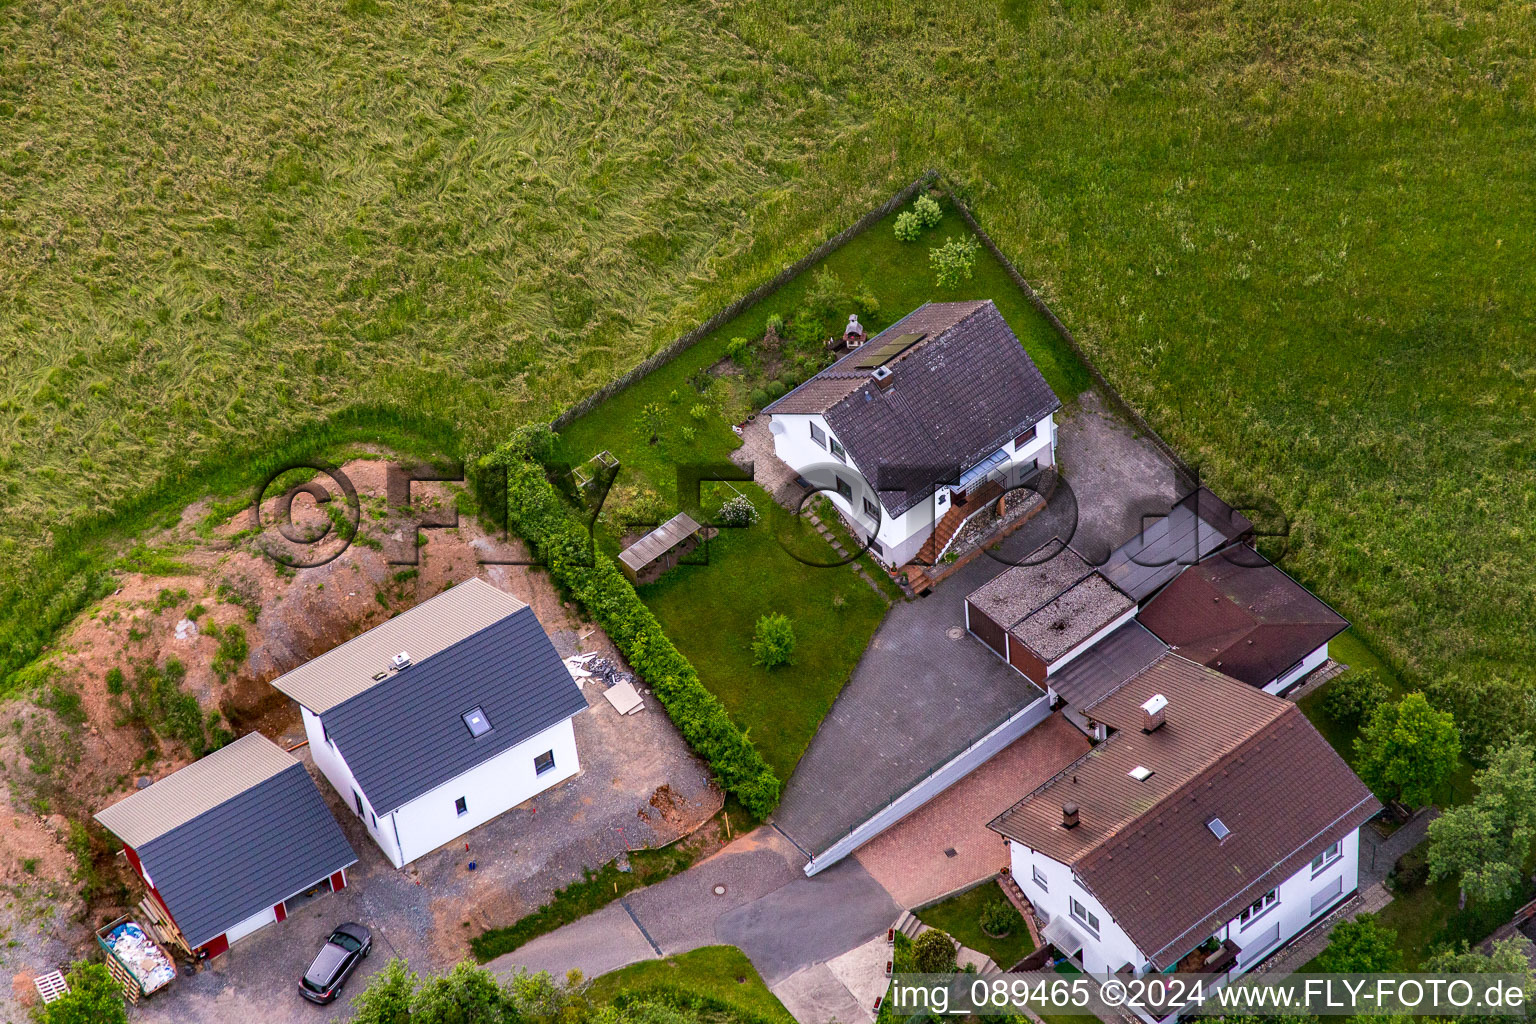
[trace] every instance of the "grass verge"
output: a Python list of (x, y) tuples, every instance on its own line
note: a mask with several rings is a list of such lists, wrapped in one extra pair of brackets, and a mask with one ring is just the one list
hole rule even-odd
[(993, 901), (1006, 900), (995, 884), (986, 883), (915, 912), (915, 916), (931, 927), (945, 931), (966, 946), (990, 957), (1005, 971), (1035, 949), (1022, 918), (1017, 919), (1016, 926), (1008, 936), (999, 939), (988, 935), (980, 928), (979, 919), (983, 908)]
[(594, 979), (587, 994), (595, 1004), (606, 1004), (623, 994), (643, 996), (647, 990), (662, 986), (697, 992), (739, 1008), (760, 1019), (775, 1024), (794, 1024), (794, 1018), (768, 988), (751, 962), (738, 948), (730, 946), (708, 946), (677, 956), (630, 965)]

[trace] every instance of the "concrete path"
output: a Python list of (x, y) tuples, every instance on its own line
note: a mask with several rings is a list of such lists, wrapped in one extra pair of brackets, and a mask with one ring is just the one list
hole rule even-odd
[[(574, 968), (591, 978), (631, 963), (673, 955), (709, 945), (724, 944), (740, 947), (771, 987), (810, 967), (833, 959), (884, 933), (900, 910), (887, 892), (853, 859), (812, 877), (802, 874), (806, 858), (771, 827), (761, 827), (692, 868), (533, 941), (487, 965), (505, 977), (520, 971), (546, 971), (558, 979)], [(812, 992), (803, 978), (796, 991)]]

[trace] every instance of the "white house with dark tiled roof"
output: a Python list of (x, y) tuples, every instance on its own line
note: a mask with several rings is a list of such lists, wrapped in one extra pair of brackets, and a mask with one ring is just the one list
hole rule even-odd
[(299, 702), (313, 760), (394, 865), (401, 867), (570, 777), (580, 770), (572, 718), (587, 707), (586, 700), (529, 606), (483, 580), (471, 578), (273, 681), (273, 686)]
[(925, 304), (766, 408), (777, 457), (826, 494), (878, 559), (891, 566), (936, 561), (962, 523), (1055, 460), (1057, 398), (991, 300)]

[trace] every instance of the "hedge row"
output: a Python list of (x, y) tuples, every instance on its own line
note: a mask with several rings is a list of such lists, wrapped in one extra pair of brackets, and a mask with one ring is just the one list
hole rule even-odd
[(546, 427), (529, 427), (476, 463), (476, 482), (482, 493), (482, 509), (500, 511), (502, 474), (504, 470), (506, 526), (528, 542), (562, 590), (577, 600), (620, 650), (635, 672), (648, 684), (691, 748), (709, 763), (721, 785), (757, 817), (765, 818), (778, 802), (781, 783), (747, 736), (731, 721), (722, 702), (703, 686), (694, 667), (675, 647), (622, 572), (609, 558), (597, 557), (587, 528), (579, 522), (547, 477), (539, 460), (551, 450), (553, 436)]

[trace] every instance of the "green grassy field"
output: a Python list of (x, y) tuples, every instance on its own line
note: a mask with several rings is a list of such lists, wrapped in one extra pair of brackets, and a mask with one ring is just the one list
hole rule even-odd
[(1108, 0), (940, 0), (920, 5), (844, 2), (411, 5), (375, 0), (93, 6), (0, 3), (0, 367), (0, 656), (10, 669), (101, 582), (88, 577), (105, 556), (44, 566), (40, 554), (61, 537), (72, 546), (151, 525), (177, 501), (348, 409), (382, 432), (423, 414), (450, 426), (456, 453), (480, 448), (515, 424), (551, 414), (760, 282), (930, 165), (949, 172), (1000, 245), (1040, 288), (1122, 391), (1225, 497), (1272, 496), (1291, 520), (1289, 569), (1339, 607), (1409, 681), (1495, 678), (1528, 691), (1536, 674), (1529, 606), (1536, 485), (1531, 393), (1536, 377), (1528, 156), (1536, 140), (1532, 23), (1519, 5), (1285, 0), (1190, 5)]
[(661, 960), (641, 962), (601, 976), (593, 981), (588, 994), (594, 1003), (604, 1004), (623, 992), (639, 993), (652, 986), (661, 985), (677, 986), (707, 995), (741, 1008), (762, 1019), (780, 1024), (793, 1024), (794, 1019), (769, 989), (745, 955), (732, 946), (707, 946), (690, 952)]

